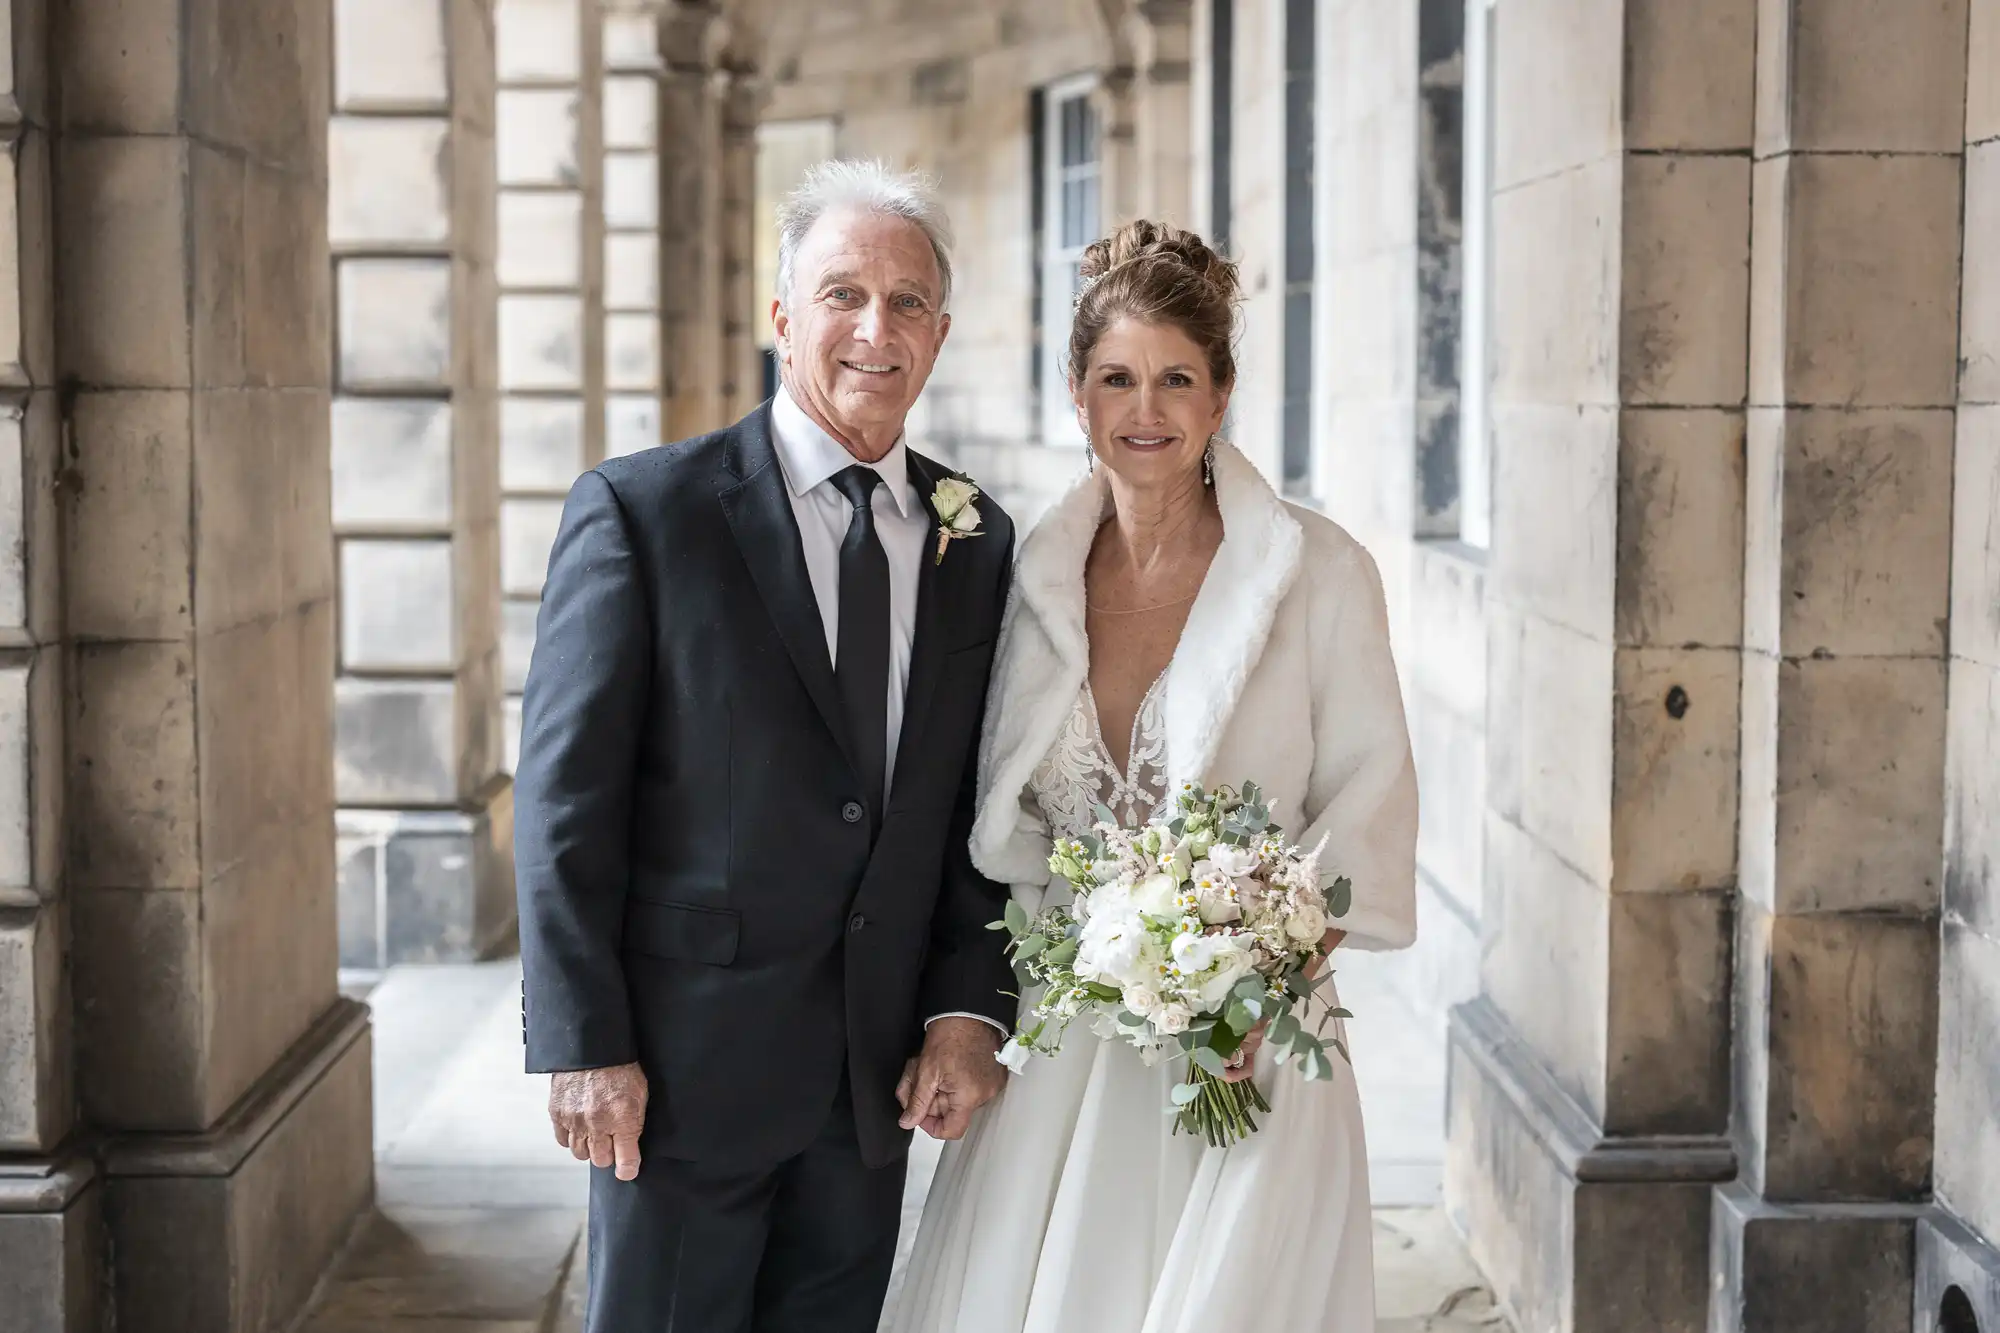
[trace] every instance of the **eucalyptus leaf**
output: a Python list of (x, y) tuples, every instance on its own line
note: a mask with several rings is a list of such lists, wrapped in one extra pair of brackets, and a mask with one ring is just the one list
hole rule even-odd
[(1201, 1095), (1201, 1089), (1197, 1084), (1183, 1082), (1173, 1088), (1170, 1095), (1174, 1105), (1178, 1107), (1185, 1107)]
[(1017, 935), (1027, 930), (1029, 923), (1029, 917), (1024, 907), (1017, 901), (1010, 898), (1007, 902), (1005, 908), (1004, 923), (1009, 930)]
[(987, 923), (984, 928), (989, 931), (1004, 931), (1010, 929), (1008, 924), (1005, 920), (1001, 920)]
[(1193, 1061), (1205, 1071), (1218, 1078), (1224, 1076), (1225, 1068), (1222, 1056), (1209, 1046), (1199, 1046), (1190, 1053)]
[(1117, 1021), (1123, 1026), (1131, 1028), (1143, 1027), (1147, 1021), (1146, 1017), (1127, 1011), (1123, 1011), (1118, 1016)]
[(1248, 1033), (1255, 1025), (1257, 1018), (1241, 999), (1231, 1001), (1225, 1011), (1224, 1020), (1230, 1029), (1239, 1035)]
[(1241, 794), (1244, 801), (1254, 803), (1259, 799), (1261, 791), (1257, 783), (1253, 781), (1246, 781), (1243, 785)]
[(1289, 1045), (1294, 1042), (1301, 1033), (1302, 1029), (1296, 1017), (1288, 1013), (1275, 1020), (1269, 1031), (1270, 1037), (1275, 1041)]
[(1348, 877), (1343, 876), (1336, 879), (1326, 895), (1329, 913), (1335, 917), (1344, 917), (1348, 912), (1352, 903), (1352, 882)]
[(1020, 942), (1017, 951), (1017, 957), (1024, 960), (1034, 958), (1044, 953), (1049, 947), (1049, 940), (1043, 936), (1036, 935), (1024, 937)]
[(1120, 826), (1120, 822), (1115, 813), (1102, 803), (1093, 804), (1093, 817), (1096, 822), (1116, 827)]

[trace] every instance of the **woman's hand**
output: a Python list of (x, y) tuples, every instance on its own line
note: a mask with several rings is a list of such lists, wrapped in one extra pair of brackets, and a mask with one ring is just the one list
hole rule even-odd
[[(1255, 1057), (1262, 1044), (1268, 1021), (1263, 1019), (1244, 1038), (1237, 1051), (1225, 1064), (1224, 1081), (1234, 1083), (1250, 1078), (1253, 1074)], [(1330, 928), (1323, 937), (1320, 954), (1312, 959), (1305, 968), (1305, 975), (1308, 980), (1315, 978), (1321, 969), (1327, 956), (1345, 940), (1347, 931)]]

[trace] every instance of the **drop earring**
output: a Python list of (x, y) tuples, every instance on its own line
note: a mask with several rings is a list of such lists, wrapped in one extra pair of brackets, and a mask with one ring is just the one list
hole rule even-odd
[(1090, 436), (1087, 413), (1079, 413), (1079, 422), (1084, 438), (1086, 456), (1087, 474), (1094, 475), (1095, 469), (1095, 455)]
[(1204, 484), (1210, 487), (1214, 486), (1214, 469), (1217, 435), (1212, 434), (1205, 448), (1203, 459)]

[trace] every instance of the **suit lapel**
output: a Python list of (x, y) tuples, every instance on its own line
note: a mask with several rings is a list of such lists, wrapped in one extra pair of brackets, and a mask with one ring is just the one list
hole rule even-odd
[(769, 403), (735, 426), (729, 454), (730, 467), (719, 479), (718, 497), (735, 540), (768, 613), (813, 702), (851, 763), (853, 754), (822, 623), (809, 578), (797, 523), (770, 435)]
[(894, 777), (891, 783), (891, 807), (901, 802), (917, 765), (914, 761), (923, 737), (938, 676), (942, 667), (944, 639), (941, 629), (944, 607), (950, 604), (960, 568), (967, 562), (968, 553), (948, 551), (942, 564), (935, 559), (938, 525), (929, 500), (946, 471), (911, 450), (907, 453), (911, 480), (930, 523), (920, 557), (917, 605), (903, 715), (898, 740)]

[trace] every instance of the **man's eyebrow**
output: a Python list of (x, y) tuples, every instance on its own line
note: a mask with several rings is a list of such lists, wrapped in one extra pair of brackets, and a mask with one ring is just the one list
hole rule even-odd
[[(822, 275), (817, 284), (815, 290), (822, 290), (831, 285), (841, 284), (860, 285), (858, 278), (851, 269), (839, 269)], [(934, 294), (931, 284), (923, 278), (899, 280), (895, 285), (900, 288), (920, 293), (927, 299), (934, 299)]]

